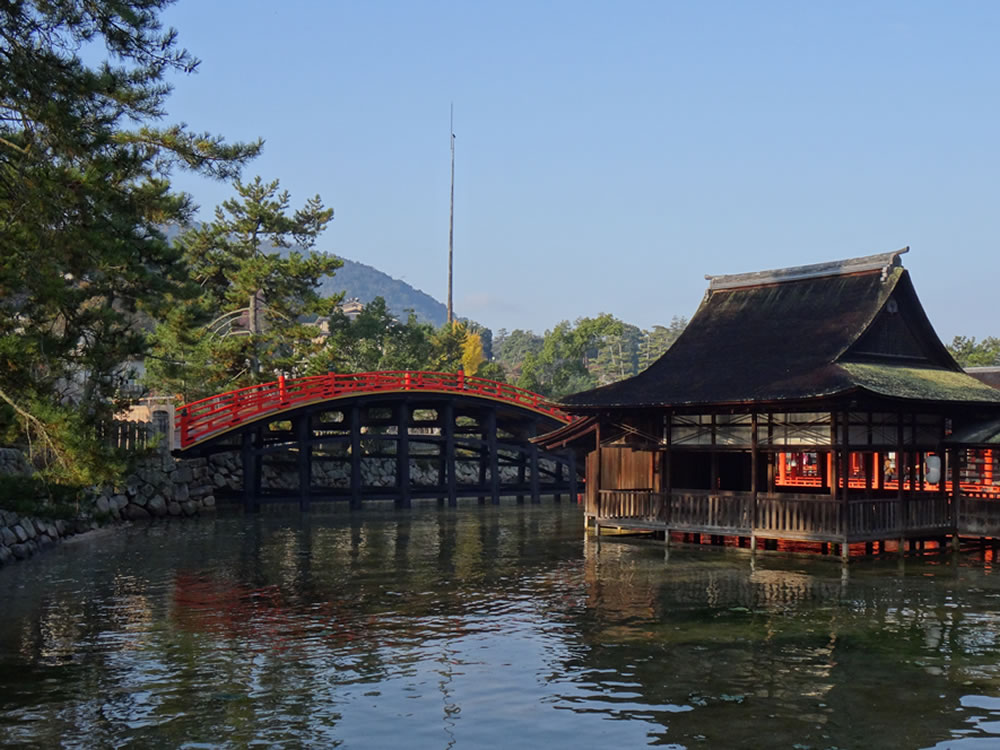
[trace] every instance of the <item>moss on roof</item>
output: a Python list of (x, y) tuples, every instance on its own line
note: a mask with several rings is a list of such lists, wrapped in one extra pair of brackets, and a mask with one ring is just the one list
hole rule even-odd
[(984, 384), (965, 373), (937, 369), (902, 366), (877, 363), (843, 362), (839, 366), (848, 372), (852, 381), (859, 386), (876, 394), (896, 398), (960, 402), (979, 402), (1000, 404), (1000, 391)]

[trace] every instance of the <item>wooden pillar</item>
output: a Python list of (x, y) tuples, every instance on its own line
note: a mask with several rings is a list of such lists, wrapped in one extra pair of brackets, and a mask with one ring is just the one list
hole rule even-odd
[(840, 477), (838, 455), (837, 447), (838, 443), (837, 432), (837, 412), (831, 412), (830, 443), (830, 451), (827, 459), (829, 482), (829, 493), (832, 498), (836, 499), (838, 495)]
[(602, 510), (601, 503), (602, 471), (601, 423), (598, 419), (595, 430), (596, 456), (595, 477), (587, 477), (588, 484), (592, 480), (594, 484), (593, 494), (595, 506), (594, 510), (596, 517), (600, 518)]
[(955, 530), (954, 543), (957, 548), (961, 530), (959, 526), (961, 519), (961, 487), (960, 483), (961, 475), (961, 452), (963, 449), (959, 447), (955, 447), (951, 453), (951, 475), (952, 491), (951, 508), (953, 524)]
[(444, 472), (443, 476), (447, 491), (447, 499), (449, 507), (455, 507), (457, 503), (457, 475), (455, 441), (454, 431), (455, 425), (454, 404), (449, 399), (444, 406), (443, 426), (444, 436)]
[(751, 501), (750, 516), (751, 538), (754, 539), (755, 535), (758, 501), (758, 494), (759, 432), (758, 415), (755, 410), (751, 415)]
[[(897, 435), (896, 458), (897, 502), (899, 517), (903, 523), (904, 531), (906, 525), (905, 520), (908, 514), (904, 481), (906, 460), (905, 455), (904, 427), (903, 423), (904, 415), (900, 411), (897, 415)], [(905, 533), (901, 530), (898, 542), (898, 551), (900, 556), (905, 556)]]
[(578, 479), (576, 463), (576, 456), (574, 451), (570, 450), (568, 453), (567, 462), (569, 489), (571, 502), (577, 503), (579, 499), (578, 483)]
[(410, 465), (409, 442), (409, 424), (410, 410), (407, 402), (404, 398), (398, 405), (397, 421), (396, 468), (396, 474), (398, 489), (397, 507), (411, 508)]
[(350, 487), (350, 508), (355, 509), (360, 508), (362, 503), (362, 479), (361, 432), (361, 414), (359, 405), (352, 405), (350, 414), (351, 424), (351, 464)]
[(670, 526), (672, 518), (672, 486), (673, 482), (672, 475), (672, 412), (668, 411), (665, 416), (665, 423), (663, 441), (665, 449), (662, 458), (662, 467), (661, 488), (664, 498), (664, 502), (661, 512), (663, 521), (665, 525), (665, 543), (670, 544)]
[(532, 443), (529, 448), (530, 487), (531, 489), (531, 502), (536, 504), (540, 502), (540, 488), (539, 465), (539, 451), (538, 446)]
[(497, 426), (496, 411), (494, 407), (489, 407), (486, 415), (487, 431), (487, 446), (490, 471), (491, 503), (498, 506), (500, 502), (500, 481), (498, 447), (497, 438)]
[(311, 495), (312, 453), (311, 434), (311, 423), (309, 415), (302, 415), (297, 418), (295, 426), (298, 449), (299, 502), (301, 511), (308, 511), (310, 507)]
[(255, 437), (259, 432), (259, 428), (253, 428), (242, 433), (241, 452), (243, 480), (243, 491), (244, 507), (247, 512), (257, 512), (259, 508), (260, 480), (260, 459), (255, 444)]
[(843, 560), (847, 560), (849, 556), (850, 523), (850, 508), (849, 504), (851, 463), (850, 454), (850, 411), (845, 411), (842, 416), (841, 430), (842, 434), (841, 469), (838, 473), (842, 479), (843, 487), (841, 510), (843, 520), (844, 540), (841, 546), (841, 555)]
[(787, 453), (784, 451), (778, 453), (778, 483), (781, 485), (785, 485), (787, 477)]
[(518, 490), (517, 499), (517, 503), (523, 503), (524, 499), (521, 489), (527, 481), (528, 462), (528, 457), (526, 452), (522, 450), (517, 453), (517, 468), (518, 472), (517, 477)]

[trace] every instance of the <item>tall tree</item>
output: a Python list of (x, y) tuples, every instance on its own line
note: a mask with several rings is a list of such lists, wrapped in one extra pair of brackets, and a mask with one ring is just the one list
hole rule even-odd
[(258, 151), (260, 143), (227, 145), (215, 135), (192, 132), (182, 125), (160, 127), (171, 88), (165, 77), (172, 72), (191, 73), (199, 62), (177, 46), (175, 30), (163, 28), (158, 17), (171, 0), (23, 0), (4, 3), (0, 21), (0, 248), (0, 428), (11, 441), (27, 431), (40, 435), (54, 450), (60, 433), (69, 441), (81, 435), (80, 422), (92, 422), (111, 412), (111, 400), (126, 374), (122, 364), (145, 349), (137, 313), (151, 312), (177, 281), (177, 251), (166, 242), (161, 229), (166, 222), (187, 220), (191, 207), (186, 197), (171, 192), (167, 178), (176, 166), (227, 179)]
[(264, 182), (259, 176), (248, 183), (234, 181), (235, 196), (216, 208), (214, 220), (179, 236), (177, 243), (190, 276), (189, 295), (176, 297), (170, 317), (157, 329), (150, 369), (150, 382), (189, 398), (275, 379), (280, 374), (296, 375), (315, 370), (319, 359), (325, 363), (324, 338), (316, 320), (332, 315), (343, 295), (321, 296), (316, 289), (343, 264), (338, 258), (310, 249), (334, 215), (317, 196), (291, 213), (289, 193), (280, 189), (279, 181)]

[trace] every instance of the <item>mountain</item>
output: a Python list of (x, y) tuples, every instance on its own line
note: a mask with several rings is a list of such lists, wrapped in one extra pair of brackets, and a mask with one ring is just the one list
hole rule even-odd
[(388, 307), (398, 319), (405, 321), (408, 309), (412, 309), (420, 320), (438, 327), (446, 323), (447, 309), (445, 305), (426, 293), (413, 287), (408, 284), (370, 266), (338, 256), (344, 263), (343, 267), (337, 270), (335, 276), (324, 280), (320, 288), (323, 294), (328, 295), (345, 291), (345, 300), (357, 297), (365, 305), (379, 295), (384, 298)]

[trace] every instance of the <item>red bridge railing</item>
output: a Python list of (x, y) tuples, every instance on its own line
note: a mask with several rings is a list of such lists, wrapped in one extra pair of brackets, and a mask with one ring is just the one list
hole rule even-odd
[(501, 401), (540, 412), (565, 423), (572, 421), (570, 416), (547, 403), (543, 396), (514, 386), (482, 378), (466, 376), (462, 372), (452, 373), (421, 371), (383, 371), (346, 374), (335, 373), (274, 381), (220, 394), (187, 404), (180, 408), (178, 424), (179, 444), (182, 449), (261, 417), (311, 403), (367, 393), (416, 391), (457, 393)]

